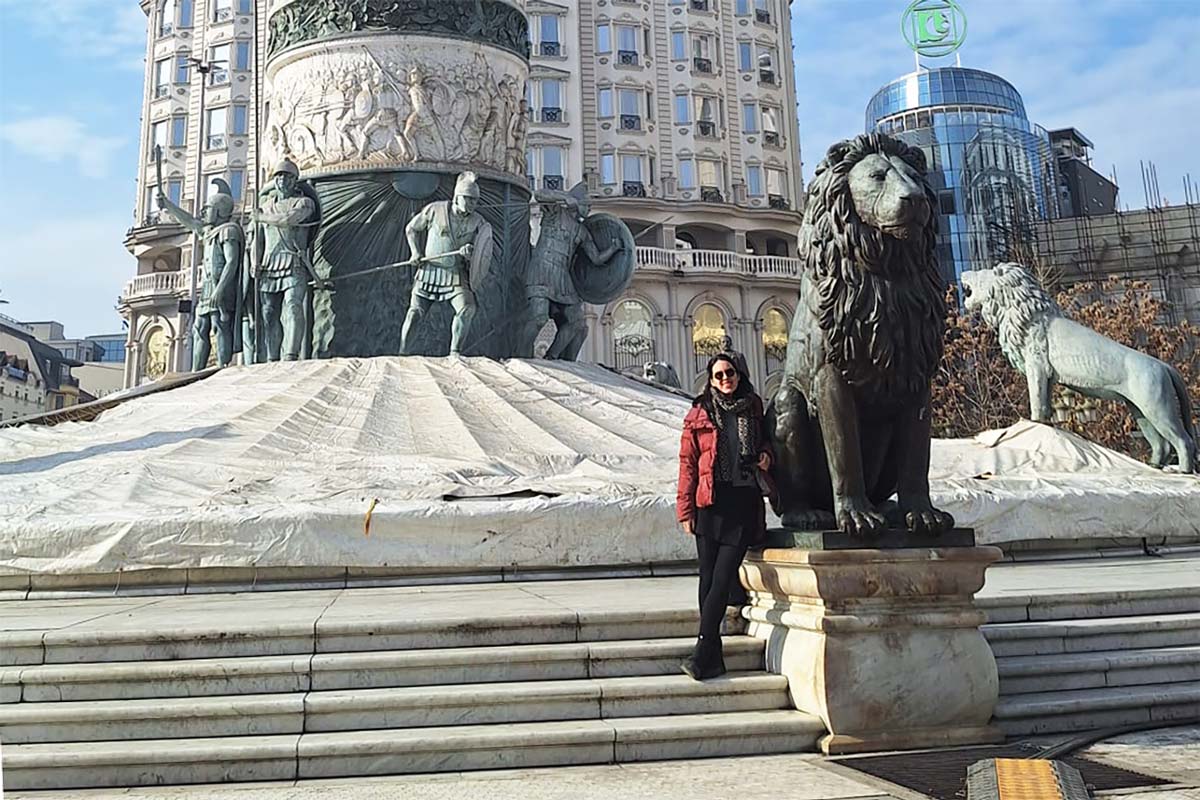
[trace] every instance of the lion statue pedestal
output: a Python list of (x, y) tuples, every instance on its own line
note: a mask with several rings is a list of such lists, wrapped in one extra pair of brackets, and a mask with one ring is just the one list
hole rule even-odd
[(888, 136), (873, 133), (831, 146), (810, 185), (798, 245), (802, 266), (798, 304), (789, 338), (783, 382), (767, 416), (775, 448), (776, 507), (786, 528), (837, 533), (788, 534), (799, 547), (752, 552), (740, 573), (752, 600), (746, 614), (752, 634), (767, 641), (767, 668), (787, 676), (795, 707), (821, 716), (831, 732), (821, 743), (826, 754), (992, 742), (1003, 736), (988, 724), (999, 696), (996, 663), (979, 629), (984, 616), (971, 606), (988, 564), (1000, 558), (997, 548), (976, 548), (970, 531), (951, 532), (954, 518), (931, 504), (928, 477), (931, 439), (930, 382), (942, 355), (946, 289), (935, 256), (937, 214), (922, 152)]
[(990, 648), (979, 629), (985, 615), (973, 607), (972, 598), (983, 585), (986, 567), (1002, 557), (995, 547), (950, 547), (942, 548), (810, 550), (774, 549), (750, 552), (740, 572), (750, 599), (743, 614), (749, 621), (748, 633), (766, 642), (766, 669), (788, 677), (791, 699), (796, 708), (821, 717), (830, 733), (819, 742), (826, 755), (1002, 742), (1004, 733), (989, 724), (998, 698), (998, 671)]

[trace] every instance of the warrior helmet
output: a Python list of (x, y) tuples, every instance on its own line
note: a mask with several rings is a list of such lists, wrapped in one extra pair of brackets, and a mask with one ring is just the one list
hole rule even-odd
[(468, 171), (461, 174), (458, 178), (455, 190), (455, 196), (466, 196), (476, 198), (480, 198), (480, 191), (478, 185), (478, 176), (473, 172)]
[(272, 178), (281, 174), (288, 174), (299, 180), (300, 174), (297, 165), (291, 159), (284, 157), (276, 166), (272, 174)]
[(221, 219), (227, 219), (232, 216), (235, 206), (235, 200), (228, 182), (221, 178), (213, 178), (210, 183), (216, 187), (216, 191), (209, 196), (208, 203), (217, 213)]

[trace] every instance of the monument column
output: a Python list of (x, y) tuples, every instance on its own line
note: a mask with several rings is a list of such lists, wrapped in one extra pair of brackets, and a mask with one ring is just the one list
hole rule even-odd
[[(515, 352), (525, 305), (523, 277), (530, 250), (529, 202), (521, 105), (529, 72), (529, 23), (517, 3), (504, 0), (394, 0), (383, 4), (350, 0), (278, 0), (270, 12), (263, 137), (264, 164), (291, 158), (318, 193), (322, 217), (313, 254), (317, 273), (334, 281), (335, 291), (315, 291), (311, 308), (315, 357), (388, 355), (398, 353), (401, 327), (407, 311), (414, 269), (403, 267), (350, 278), (347, 274), (409, 258), (404, 226), (429, 202), (451, 199), (458, 173), (471, 170), (479, 176), (480, 212), (493, 229), (494, 256), (489, 275), (477, 297), (478, 308), (465, 353), (505, 357)], [(449, 308), (434, 308), (416, 353), (444, 355), (451, 313)]]

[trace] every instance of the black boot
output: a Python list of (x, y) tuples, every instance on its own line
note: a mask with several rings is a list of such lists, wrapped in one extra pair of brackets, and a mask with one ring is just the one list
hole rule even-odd
[(718, 677), (726, 673), (723, 656), (720, 636), (710, 639), (700, 635), (691, 656), (681, 664), (682, 671), (697, 681), (701, 681)]

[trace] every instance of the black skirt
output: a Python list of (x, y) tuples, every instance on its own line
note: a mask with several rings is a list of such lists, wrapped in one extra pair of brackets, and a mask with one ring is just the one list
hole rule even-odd
[(712, 506), (698, 508), (696, 512), (696, 535), (722, 544), (751, 547), (761, 544), (765, 536), (765, 527), (763, 499), (758, 486), (733, 486), (729, 484), (717, 483), (714, 487), (714, 502)]

